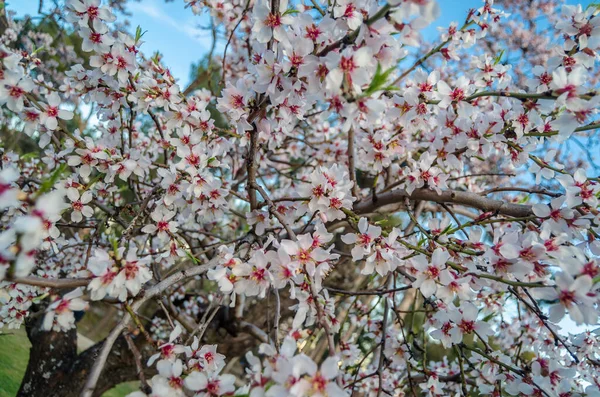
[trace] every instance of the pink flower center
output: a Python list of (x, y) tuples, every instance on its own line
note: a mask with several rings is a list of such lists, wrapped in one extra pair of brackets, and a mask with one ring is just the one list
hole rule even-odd
[(312, 26), (307, 26), (306, 29), (306, 33), (305, 37), (312, 40), (312, 41), (316, 41), (318, 37), (321, 33), (321, 30), (314, 24), (310, 25)]
[(575, 293), (572, 291), (566, 290), (564, 290), (560, 292), (559, 296), (559, 300), (563, 305), (568, 306), (574, 303), (575, 303)]
[(232, 107), (238, 109), (238, 108), (242, 108), (244, 104), (243, 99), (244, 98), (240, 95), (232, 95), (231, 98), (231, 103)]
[(199, 156), (196, 155), (192, 153), (186, 157), (186, 160), (190, 165), (195, 166), (199, 165), (199, 160), (200, 162)]
[(359, 243), (366, 246), (370, 244), (372, 240), (371, 236), (370, 236), (367, 234), (361, 234), (359, 237)]
[(456, 88), (451, 92), (450, 97), (453, 101), (460, 101), (464, 99), (465, 97), (465, 95), (463, 89), (459, 88)]
[(475, 322), (471, 320), (472, 321), (463, 319), (459, 325), (459, 327), (463, 332), (464, 333), (472, 333), (475, 329)]
[(342, 202), (339, 198), (335, 197), (334, 197), (330, 199), (330, 205), (332, 208), (339, 209), (341, 206), (342, 208)]
[(90, 20), (93, 20), (98, 17), (99, 12), (98, 7), (92, 6), (87, 9), (87, 13)]
[(352, 3), (349, 3), (346, 7), (344, 13), (344, 17), (348, 18), (352, 18), (353, 17), (356, 10), (356, 6)]
[(127, 66), (127, 62), (124, 58), (124, 57), (119, 56), (118, 58), (117, 56), (117, 68), (120, 69), (125, 69)]
[(9, 95), (14, 98), (18, 98), (22, 96), (24, 94), (24, 90), (21, 88), (17, 86), (11, 86), (9, 91)]
[(94, 32), (92, 32), (89, 37), (89, 40), (94, 43), (101, 43), (102, 41), (102, 35), (98, 33)]
[(318, 198), (323, 196), (324, 194), (324, 190), (322, 186), (320, 185), (315, 187), (314, 187), (312, 191), (314, 196)]
[(264, 21), (264, 24), (269, 27), (274, 28), (281, 26), (281, 16), (278, 14), (274, 14), (270, 13)]
[(56, 313), (61, 314), (59, 313), (64, 313), (69, 311), (69, 301), (67, 300), (61, 300), (61, 301), (55, 310)]
[(138, 269), (137, 262), (127, 262), (126, 266), (125, 267), (125, 271), (126, 279), (129, 280), (135, 279), (138, 273), (139, 267)]
[(263, 268), (258, 268), (254, 267), (252, 272), (251, 275), (251, 279), (255, 280), (256, 281), (264, 281), (266, 277), (265, 276), (265, 269)]
[(83, 203), (79, 200), (78, 200), (74, 202), (73, 201), (72, 206), (73, 210), (76, 211), (81, 212), (83, 208)]
[(11, 186), (8, 184), (6, 184), (0, 183), (0, 196), (1, 196), (9, 190), (11, 189)]
[(211, 395), (219, 395), (219, 380), (212, 380), (207, 384), (206, 389), (206, 391)]
[(300, 249), (298, 253), (298, 259), (302, 264), (306, 264), (311, 258), (309, 251), (301, 249)]
[(326, 379), (320, 374), (318, 372), (314, 377), (312, 383), (313, 390), (322, 394), (325, 391), (327, 383)]
[(440, 273), (440, 269), (434, 266), (429, 266), (426, 273), (428, 274), (430, 278), (436, 278), (438, 277)]
[(172, 388), (177, 389), (181, 389), (183, 385), (183, 379), (180, 377), (172, 377), (170, 378), (169, 379), (169, 384)]
[(50, 117), (57, 117), (58, 115), (58, 108), (56, 107), (48, 107), (47, 111), (46, 109), (46, 114)]
[(349, 56), (351, 57), (341, 57), (340, 63), (340, 67), (344, 72), (349, 73), (353, 72), (356, 68), (356, 66), (354, 62), (353, 57)]

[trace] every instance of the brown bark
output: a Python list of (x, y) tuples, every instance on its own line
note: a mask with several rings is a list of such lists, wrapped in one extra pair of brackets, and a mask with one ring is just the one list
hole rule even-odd
[[(26, 323), (27, 334), (31, 344), (30, 354), (27, 369), (16, 397), (78, 397), (85, 383), (90, 370), (104, 342), (100, 342), (77, 355), (77, 334), (75, 329), (65, 332), (43, 331), (41, 327), (43, 316), (37, 318)], [(100, 396), (104, 393), (120, 383), (137, 380), (137, 373), (134, 357), (127, 344), (125, 338), (121, 336), (117, 340), (110, 354), (103, 372), (93, 396)], [(143, 338), (135, 338), (136, 345), (142, 354), (143, 360), (147, 360), (150, 352)], [(151, 367), (144, 370), (147, 377), (151, 377), (155, 373)]]

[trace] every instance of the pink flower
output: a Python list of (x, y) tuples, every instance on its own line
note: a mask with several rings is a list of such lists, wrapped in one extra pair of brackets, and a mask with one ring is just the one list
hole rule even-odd
[(77, 223), (82, 221), (84, 216), (88, 218), (93, 216), (93, 211), (92, 207), (86, 204), (90, 203), (92, 199), (92, 192), (88, 190), (83, 192), (80, 196), (79, 190), (75, 188), (68, 188), (67, 191), (67, 196), (71, 201), (71, 207), (72, 211), (71, 216), (71, 221)]
[(83, 294), (82, 289), (78, 288), (61, 297), (63, 298), (57, 297), (48, 307), (44, 319), (42, 328), (47, 331), (65, 332), (74, 327), (75, 323), (74, 311), (81, 311), (87, 308), (87, 303), (81, 299), (79, 299)]
[(336, 67), (327, 74), (326, 81), (326, 89), (334, 93), (339, 92), (341, 87), (345, 83), (349, 89), (353, 89), (357, 94), (362, 92), (361, 87), (370, 82), (370, 72), (369, 68), (372, 64), (372, 52), (370, 48), (366, 47), (362, 47), (356, 51), (352, 49), (346, 49), (341, 53)]
[(44, 111), (40, 115), (40, 123), (46, 126), (50, 130), (54, 130), (58, 127), (58, 122), (57, 118), (64, 120), (71, 120), (73, 117), (73, 112), (65, 110), (59, 109), (59, 105), (61, 104), (61, 99), (57, 93), (54, 92), (47, 96), (47, 105), (43, 105)]
[(370, 253), (373, 245), (381, 234), (381, 227), (372, 225), (371, 226), (366, 218), (361, 218), (358, 223), (359, 233), (357, 234), (353, 233), (349, 233), (342, 236), (342, 241), (346, 244), (355, 244), (351, 252), (353, 260), (356, 261), (363, 259), (365, 255)]
[(270, 0), (257, 0), (254, 6), (252, 16), (253, 14), (254, 24), (252, 28), (252, 32), (259, 43), (267, 43), (273, 38), (278, 41), (284, 43), (288, 42), (288, 38), (285, 30), (284, 25), (290, 25), (294, 19), (289, 15), (282, 15), (280, 11), (281, 10), (287, 10), (287, 0), (281, 1), (279, 10), (270, 10)]
[(436, 248), (432, 255), (430, 261), (425, 255), (419, 255), (413, 259), (413, 266), (417, 271), (416, 278), (412, 285), (414, 288), (419, 288), (424, 297), (428, 298), (436, 293), (438, 281), (446, 286), (451, 281), (451, 277), (448, 270), (446, 268), (446, 263), (450, 257), (449, 253), (441, 248)]

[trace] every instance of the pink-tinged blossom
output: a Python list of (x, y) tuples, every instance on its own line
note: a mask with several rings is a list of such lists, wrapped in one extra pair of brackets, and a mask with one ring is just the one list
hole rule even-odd
[(311, 396), (318, 397), (346, 397), (347, 395), (336, 383), (336, 378), (339, 372), (337, 361), (338, 357), (329, 357), (323, 361), (320, 367), (308, 357), (304, 355), (300, 355), (295, 357), (293, 364), (293, 371), (294, 377), (299, 379), (290, 389), (291, 395), (299, 397)]
[(381, 227), (369, 224), (368, 219), (366, 218), (361, 218), (358, 224), (359, 234), (349, 233), (343, 236), (342, 235), (342, 240), (345, 244), (354, 245), (351, 251), (353, 260), (357, 261), (362, 259), (371, 252), (372, 247), (381, 234)]
[(92, 192), (88, 190), (80, 193), (78, 189), (74, 188), (68, 188), (67, 191), (67, 196), (71, 202), (71, 221), (77, 223), (82, 221), (84, 217), (88, 218), (93, 216), (93, 211), (92, 206), (88, 205), (92, 200), (93, 196)]
[(412, 260), (414, 268), (418, 271), (416, 275), (416, 279), (412, 284), (414, 288), (419, 288), (424, 297), (428, 298), (432, 295), (435, 294), (439, 283), (447, 285), (451, 279), (450, 273), (447, 268), (446, 263), (450, 257), (449, 253), (441, 248), (437, 248), (433, 253), (430, 259), (423, 255), (418, 255)]
[(561, 321), (567, 312), (572, 320), (577, 324), (593, 324), (597, 323), (598, 317), (598, 313), (594, 310), (593, 305), (594, 298), (597, 292), (592, 291), (593, 281), (591, 277), (587, 275), (582, 275), (575, 278), (565, 272), (560, 272), (555, 277), (556, 287), (552, 289), (550, 288), (545, 288), (541, 297), (548, 300), (558, 301), (549, 307), (549, 317), (550, 321), (557, 323)]
[(34, 85), (33, 81), (28, 77), (24, 76), (20, 73), (10, 72), (5, 72), (3, 81), (0, 81), (0, 104), (5, 105), (9, 109), (15, 112), (21, 112), (24, 107), (24, 100), (27, 94), (33, 89)]
[(156, 234), (162, 240), (170, 240), (177, 231), (178, 223), (172, 219), (177, 214), (173, 211), (170, 211), (164, 207), (157, 207), (151, 214), (151, 218), (154, 222), (154, 224), (148, 224), (142, 228), (142, 232), (150, 234)]
[(291, 15), (282, 15), (287, 9), (287, 0), (281, 1), (279, 4), (280, 10), (271, 10), (271, 3), (267, 0), (258, 0), (254, 5), (252, 15), (254, 20), (254, 24), (252, 28), (252, 32), (254, 36), (259, 43), (266, 43), (273, 38), (278, 41), (284, 43), (288, 42), (287, 34), (285, 29), (285, 25), (290, 25), (293, 20)]
[(80, 298), (83, 294), (82, 290), (78, 288), (66, 294), (62, 297), (57, 297), (48, 307), (43, 322), (43, 329), (47, 331), (52, 330), (58, 332), (63, 332), (67, 331), (75, 326), (75, 317), (73, 312), (77, 311), (81, 311), (87, 308), (87, 303)]
[(337, 65), (327, 74), (326, 81), (326, 85), (327, 89), (335, 93), (339, 92), (340, 88), (344, 85), (358, 93), (362, 92), (361, 87), (370, 82), (370, 67), (372, 64), (372, 50), (367, 47), (363, 47), (356, 51), (346, 50), (340, 54)]
[(60, 98), (57, 93), (53, 93), (47, 96), (47, 104), (43, 105), (44, 109), (40, 116), (40, 123), (45, 125), (49, 130), (55, 130), (58, 125), (58, 118), (65, 120), (71, 120), (73, 117), (73, 112), (61, 109), (59, 109), (59, 106), (62, 102)]
[(350, 30), (354, 30), (358, 29), (361, 25), (363, 21), (363, 15), (361, 11), (361, 3), (355, 0), (341, 0), (336, 2), (334, 7), (333, 14), (334, 17), (345, 21), (347, 25)]

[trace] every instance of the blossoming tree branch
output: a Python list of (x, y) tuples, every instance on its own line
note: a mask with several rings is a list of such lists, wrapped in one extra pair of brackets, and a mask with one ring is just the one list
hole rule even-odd
[[(144, 53), (142, 28), (126, 33), (126, 1), (68, 0), (40, 5), (40, 17), (19, 19), (0, 1), (0, 94), (2, 138), (0, 144), (0, 329), (25, 328), (33, 347), (18, 396), (98, 396), (123, 381), (138, 381), (140, 389), (130, 396), (523, 396), (600, 396), (600, 333), (597, 328), (600, 299), (600, 227), (597, 137), (599, 104), (597, 63), (600, 49), (600, 8), (563, 5), (554, 0), (482, 2), (480, 8), (464, 10), (464, 19), (439, 28), (437, 41), (424, 41), (421, 30), (438, 18), (439, 8), (433, 0), (297, 0), (187, 0), (180, 5), (209, 20), (214, 44), (188, 87), (180, 87), (159, 55)], [(76, 345), (85, 323), (99, 342), (80, 352)]]

